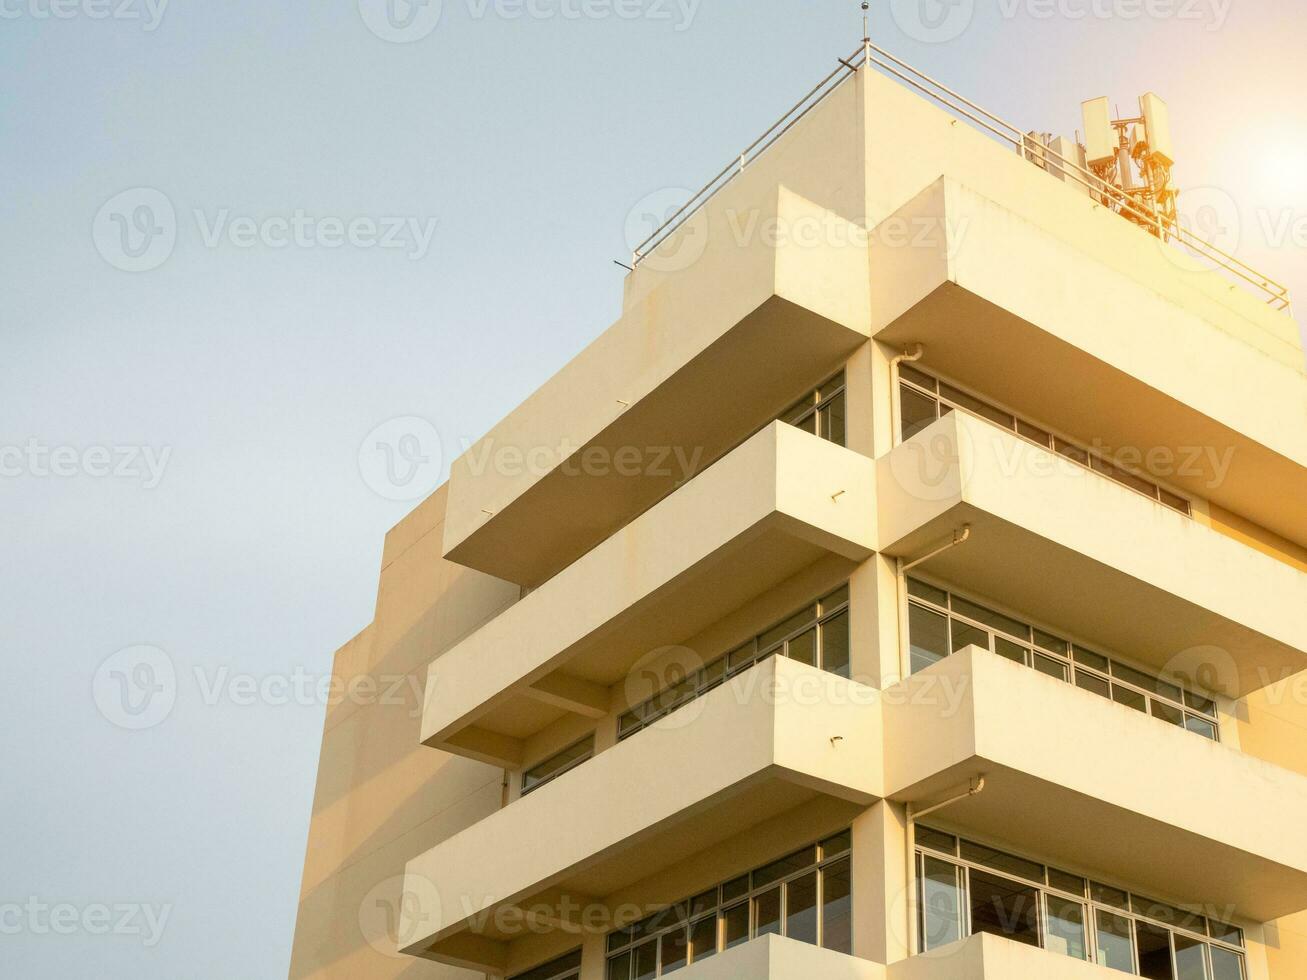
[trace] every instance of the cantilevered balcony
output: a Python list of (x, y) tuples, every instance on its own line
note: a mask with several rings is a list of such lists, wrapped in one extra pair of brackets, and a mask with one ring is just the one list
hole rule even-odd
[(885, 697), (886, 781), (886, 794), (897, 801), (925, 805), (944, 799), (983, 775), (984, 791), (952, 805), (931, 818), (965, 834), (1012, 843), (1090, 876), (1118, 882), (1175, 903), (1234, 910), (1236, 916), (1260, 923), (1307, 909), (1307, 847), (1300, 830), (1307, 818), (1307, 778), (1191, 734), (975, 647), (970, 647), (910, 677)]
[(1027, 978), (1042, 980), (1120, 980), (1125, 974), (1104, 966), (1093, 964), (989, 934), (979, 934), (933, 952), (912, 957), (891, 966), (886, 974), (888, 980), (1023, 980)]
[(509, 768), (522, 764), (523, 741), (569, 713), (600, 719), (610, 711), (610, 690), (648, 652), (683, 642), (742, 605), (818, 561), (833, 556), (851, 569), (873, 552), (875, 528), (875, 466), (871, 459), (776, 422), (435, 661), (430, 669), (422, 731), (425, 744)]
[[(877, 339), (901, 348), (923, 343), (933, 368), (1082, 440), (1169, 454), (1176, 464), (1171, 480), (1182, 490), (1215, 503), (1295, 542), (1307, 538), (1307, 383), (1293, 318), (1263, 306), (1238, 287), (1212, 289), (1213, 273), (1186, 266), (1181, 251), (1150, 239), (1109, 215), (1099, 235), (1089, 235), (1094, 223), (1058, 231), (1042, 228), (950, 178), (929, 187), (872, 235), (873, 327)], [(929, 231), (906, 238), (891, 232), (898, 226)]]
[(878, 461), (881, 550), (908, 559), (926, 555), (965, 524), (972, 528), (970, 539), (931, 558), (922, 569), (1064, 631), (1099, 643), (1158, 672), (1194, 676), (1216, 693), (1238, 698), (1307, 668), (1307, 574), (1250, 548), (1117, 483), (971, 415), (953, 411)]
[(565, 567), (779, 413), (808, 386), (819, 383), (869, 338), (869, 310), (866, 242), (852, 225), (781, 187), (770, 185), (742, 212), (766, 226), (840, 225), (843, 229), (818, 237), (838, 244), (770, 240), (766, 234), (750, 234), (740, 241), (717, 242), (628, 309), (621, 319), (452, 465), (444, 536), (444, 557), (516, 583), (534, 587)]
[(523, 918), (512, 912), (542, 916), (538, 909), (575, 909), (607, 904), (613, 895), (769, 820), (806, 805), (815, 816), (804, 821), (805, 833), (834, 833), (877, 799), (882, 783), (881, 712), (873, 691), (843, 678), (781, 658), (772, 658), (450, 839), (409, 863), (407, 872), (427, 894), (433, 885), (441, 900), (426, 904), (422, 920), (402, 923), (399, 935), (416, 937), (406, 953), (483, 970), (502, 970)]

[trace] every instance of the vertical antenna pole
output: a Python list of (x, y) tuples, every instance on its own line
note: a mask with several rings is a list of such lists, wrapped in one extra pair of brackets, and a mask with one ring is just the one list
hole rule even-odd
[(871, 64), (871, 45), (869, 19), (870, 4), (869, 0), (863, 0), (861, 5), (863, 13), (864, 36), (863, 40), (864, 46), (864, 65), (869, 68)]

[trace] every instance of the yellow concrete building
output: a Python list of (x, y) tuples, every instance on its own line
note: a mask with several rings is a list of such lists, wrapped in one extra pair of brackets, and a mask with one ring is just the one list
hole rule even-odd
[(409, 980), (490, 976), (542, 980), (726, 980), (1108, 980), (1123, 973), (1166, 980), (1289, 980), (1307, 975), (1307, 373), (1295, 323), (1281, 305), (1126, 220), (1054, 167), (977, 129), (968, 117), (865, 65), (844, 70), (798, 123), (642, 255), (626, 283), (622, 318), (454, 464), (449, 483), (387, 535), (374, 621), (336, 655), (336, 678), (397, 696), (344, 700), (327, 714), (291, 972), (292, 980)]

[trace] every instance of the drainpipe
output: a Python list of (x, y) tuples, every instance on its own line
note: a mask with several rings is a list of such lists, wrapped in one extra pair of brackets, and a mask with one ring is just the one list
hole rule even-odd
[(972, 526), (968, 524), (955, 530), (949, 542), (910, 562), (904, 563), (902, 558), (896, 559), (896, 577), (898, 608), (898, 627), (900, 680), (906, 680), (910, 673), (908, 657), (908, 611), (907, 574), (910, 570), (943, 553), (970, 540), (972, 533)]
[(912, 363), (920, 361), (925, 353), (924, 345), (919, 343), (892, 359), (890, 363), (891, 383), (891, 415), (892, 431), (891, 446), (896, 447), (902, 442), (899, 418), (900, 411), (899, 407), (900, 377), (899, 367), (903, 363)]
[(944, 801), (916, 812), (911, 803), (907, 804), (906, 810), (907, 866), (907, 901), (909, 946), (908, 953), (909, 957), (918, 955), (917, 916), (917, 892), (915, 852), (916, 846), (916, 821), (940, 810), (978, 795), (984, 790), (986, 784), (984, 775), (973, 778), (967, 791)]

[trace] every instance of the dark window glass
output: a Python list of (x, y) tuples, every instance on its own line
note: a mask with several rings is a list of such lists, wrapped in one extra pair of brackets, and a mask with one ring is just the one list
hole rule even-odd
[(923, 951), (934, 950), (958, 940), (962, 937), (960, 871), (953, 863), (924, 855), (922, 861), (919, 932)]
[(1017, 419), (1017, 432), (1024, 437), (1043, 446), (1052, 448), (1052, 437), (1050, 433), (1022, 420)]
[(1122, 469), (1099, 457), (1094, 457), (1092, 461), (1092, 468), (1096, 471), (1119, 483), (1154, 499), (1158, 499), (1158, 488), (1151, 482)]
[(1136, 921), (1136, 945), (1139, 971), (1139, 975), (1147, 980), (1175, 980), (1172, 964), (1172, 957), (1169, 931), (1142, 921)]
[(1216, 704), (1212, 701), (1195, 693), (1189, 692), (1185, 692), (1185, 702), (1188, 707), (1214, 718), (1217, 714)]
[(1084, 878), (1055, 869), (1049, 868), (1047, 873), (1049, 886), (1058, 890), (1083, 897), (1086, 892), (1086, 882)]
[(1117, 684), (1112, 684), (1112, 699), (1118, 703), (1129, 707), (1141, 712), (1147, 712), (1147, 700), (1145, 696), (1131, 689), (1125, 688)]
[(1079, 646), (1074, 646), (1074, 658), (1076, 662), (1104, 673), (1109, 671), (1109, 660), (1105, 657), (1087, 650)]
[(821, 625), (822, 639), (822, 669), (848, 678), (850, 671), (849, 634), (849, 618), (847, 613), (842, 613)]
[(995, 652), (1000, 656), (1019, 664), (1026, 664), (1030, 654), (1026, 649), (1015, 643), (1002, 637), (995, 637)]
[(688, 961), (688, 932), (684, 929), (677, 929), (672, 932), (664, 934), (661, 938), (662, 960), (662, 973), (666, 974), (686, 966)]
[(607, 980), (630, 980), (632, 961), (632, 954), (628, 952), (609, 961), (607, 975)]
[(633, 980), (650, 980), (657, 975), (657, 958), (658, 942), (653, 940), (639, 947), (634, 951), (633, 960)]
[(1177, 727), (1184, 727), (1185, 721), (1185, 714), (1179, 709), (1158, 701), (1153, 701), (1151, 705), (1153, 716)]
[(1123, 917), (1100, 909), (1096, 911), (1098, 963), (1105, 967), (1132, 974), (1135, 972), (1131, 928), (1131, 921)]
[(822, 946), (827, 949), (848, 954), (852, 954), (851, 927), (852, 912), (851, 901), (851, 864), (849, 858), (845, 858), (826, 867), (822, 872)]
[(744, 875), (724, 884), (721, 888), (723, 902), (728, 902), (744, 895), (749, 891), (749, 875)]
[(1010, 430), (1015, 430), (1015, 417), (949, 385), (940, 383), (940, 396), (957, 406)]
[(1029, 641), (1031, 637), (1031, 626), (954, 595), (951, 601), (951, 609), (956, 613), (978, 622), (998, 631)]
[(1192, 507), (1189, 501), (1166, 490), (1159, 488), (1161, 502), (1167, 506), (1187, 516), (1191, 516), (1192, 512)]
[(755, 928), (753, 936), (758, 937), (770, 934), (779, 934), (781, 930), (781, 891), (779, 887), (757, 896), (753, 899)]
[(1213, 938), (1231, 945), (1242, 947), (1244, 942), (1242, 929), (1218, 922), (1210, 919), (1210, 933)]
[(818, 413), (819, 425), (819, 435), (824, 439), (842, 447), (846, 444), (846, 401), (844, 393), (840, 393), (823, 406)]
[(908, 583), (908, 591), (910, 595), (926, 600), (946, 609), (948, 605), (948, 595), (945, 591), (915, 579), (909, 578)]
[(1044, 649), (1065, 656), (1069, 656), (1070, 648), (1069, 642), (1035, 628), (1034, 633), (1034, 644)]
[(817, 871), (805, 875), (786, 884), (786, 906), (785, 935), (789, 938), (814, 945), (818, 942), (817, 885)]
[(965, 860), (1039, 883), (1044, 883), (1044, 867), (1040, 864), (982, 845), (963, 840), (961, 847), (961, 855)]
[[(571, 980), (579, 975), (581, 964), (581, 951), (577, 950), (569, 954), (534, 969), (526, 973), (517, 975), (513, 980), (561, 980), (565, 978)], [(625, 980), (624, 973), (621, 980)]]
[(1129, 897), (1127, 892), (1097, 883), (1091, 883), (1091, 897), (1097, 902), (1125, 910), (1129, 910)]
[(717, 917), (713, 915), (695, 922), (691, 927), (691, 936), (692, 962), (698, 962), (714, 955), (717, 951)]
[(911, 659), (911, 669), (914, 674), (948, 657), (948, 622), (947, 617), (911, 603), (909, 616)]
[(749, 940), (749, 903), (746, 902), (728, 909), (724, 914), (724, 948), (729, 949)]
[(789, 641), (786, 652), (788, 658), (809, 666), (817, 666), (817, 631), (815, 627)]
[(919, 826), (916, 829), (916, 840), (919, 845), (947, 853), (956, 855), (957, 849), (957, 838), (925, 827)]
[(973, 933), (987, 933), (1004, 936), (1015, 941), (1035, 946), (1040, 945), (1039, 922), (1039, 893), (1036, 888), (973, 869), (969, 876), (969, 899)]
[(1077, 670), (1075, 683), (1079, 687), (1105, 698), (1110, 698), (1111, 694), (1109, 682), (1095, 675), (1081, 670)]
[(1062, 662), (1037, 653), (1034, 657), (1034, 668), (1042, 673), (1066, 682), (1068, 678), (1069, 667)]
[(1055, 440), (1055, 447), (1057, 452), (1085, 466), (1089, 466), (1089, 456), (1087, 452), (1079, 447), (1078, 447), (1059, 438)]
[(594, 738), (593, 736), (568, 748), (524, 773), (522, 779), (522, 793), (526, 794), (553, 780), (591, 757), (594, 749)]
[(989, 634), (982, 630), (958, 619), (951, 620), (952, 646), (952, 651), (960, 651), (970, 645), (975, 645), (986, 649), (990, 649)]
[(935, 399), (906, 386), (901, 386), (900, 398), (902, 438), (905, 442), (935, 422), (938, 416), (938, 406)]
[(689, 904), (689, 913), (691, 917), (696, 917), (700, 914), (716, 907), (718, 900), (717, 888), (714, 888), (692, 899)]
[(758, 638), (758, 646), (760, 650), (765, 650), (818, 618), (815, 604), (796, 613), (787, 619), (768, 630)]
[(922, 372), (905, 363), (901, 363), (899, 369), (901, 378), (916, 384), (923, 388), (932, 391), (937, 390), (937, 382), (933, 377)]
[(1187, 716), (1185, 726), (1188, 731), (1198, 734), (1213, 741), (1217, 741), (1217, 729), (1212, 723), (1192, 716)]
[(822, 859), (832, 857), (845, 852), (851, 849), (851, 831), (846, 831), (821, 841)]
[(765, 886), (811, 866), (816, 863), (816, 847), (810, 847), (786, 857), (753, 873), (753, 887), (757, 888)]

